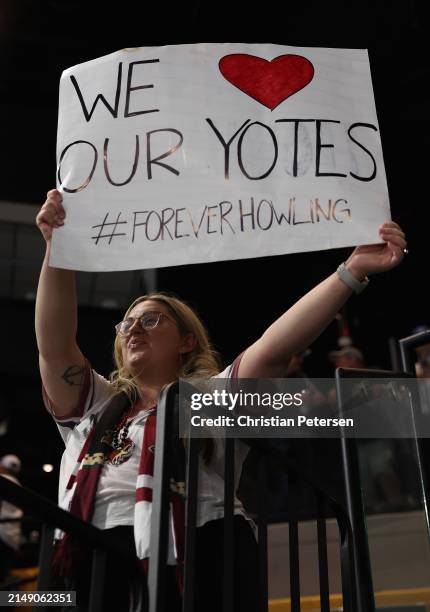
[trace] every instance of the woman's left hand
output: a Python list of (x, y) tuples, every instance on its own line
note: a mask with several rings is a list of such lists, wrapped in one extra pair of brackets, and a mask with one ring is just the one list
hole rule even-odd
[(387, 271), (395, 267), (402, 261), (407, 244), (404, 233), (397, 223), (391, 221), (383, 224), (379, 229), (379, 234), (386, 244), (377, 244), (357, 246), (346, 262), (347, 268), (358, 278), (363, 278), (367, 275)]

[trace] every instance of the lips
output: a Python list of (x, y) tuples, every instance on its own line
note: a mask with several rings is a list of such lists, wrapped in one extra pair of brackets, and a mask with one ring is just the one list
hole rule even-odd
[(130, 349), (134, 349), (142, 346), (146, 346), (148, 344), (145, 340), (141, 339), (130, 339), (128, 343), (127, 344), (127, 348)]

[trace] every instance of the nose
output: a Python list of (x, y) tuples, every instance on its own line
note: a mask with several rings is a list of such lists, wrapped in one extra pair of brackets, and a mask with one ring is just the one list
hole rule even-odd
[(127, 333), (127, 335), (131, 335), (135, 330), (136, 325), (137, 327), (137, 329), (141, 332), (143, 332), (144, 331), (140, 323), (140, 319), (139, 318), (135, 318), (133, 321), (133, 323), (129, 329)]

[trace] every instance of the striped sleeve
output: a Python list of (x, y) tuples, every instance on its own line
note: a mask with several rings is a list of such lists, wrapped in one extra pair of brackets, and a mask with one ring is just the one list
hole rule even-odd
[(245, 352), (244, 350), (243, 352), (238, 355), (232, 363), (231, 368), (229, 374), (229, 378), (234, 379), (238, 378), (239, 365)]

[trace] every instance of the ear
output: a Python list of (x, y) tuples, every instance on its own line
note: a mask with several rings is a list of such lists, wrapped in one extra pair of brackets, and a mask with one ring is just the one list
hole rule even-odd
[(195, 336), (192, 332), (187, 332), (182, 338), (181, 343), (179, 348), (181, 354), (189, 353), (190, 352), (195, 348), (197, 344), (197, 340)]

